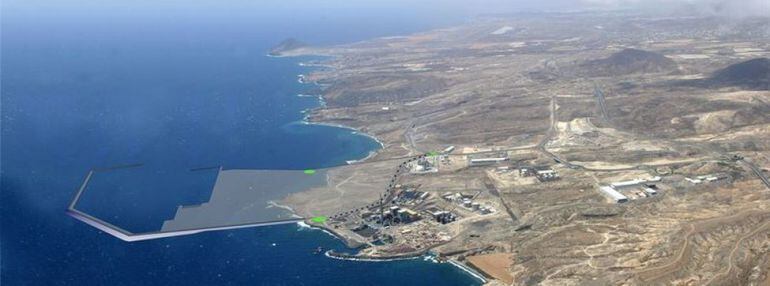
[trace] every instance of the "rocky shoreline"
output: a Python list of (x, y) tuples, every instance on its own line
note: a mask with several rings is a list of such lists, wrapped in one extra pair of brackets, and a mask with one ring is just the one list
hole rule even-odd
[[(466, 264), (450, 258), (445, 258), (440, 255), (436, 255), (432, 249), (447, 243), (443, 243), (427, 249), (405, 253), (391, 255), (377, 256), (354, 254), (329, 250), (323, 254), (330, 258), (343, 260), (369, 262), (382, 262), (418, 259), (427, 255), (436, 256), (434, 261), (440, 263), (447, 262), (461, 270), (478, 279), (483, 283), (487, 283), (488, 279), (481, 272)], [(350, 240), (342, 235), (327, 227), (322, 225), (313, 223), (308, 220), (304, 224), (312, 228), (317, 228), (336, 237), (344, 242), (350, 248), (355, 248), (362, 249), (361, 245), (355, 246), (356, 242)]]

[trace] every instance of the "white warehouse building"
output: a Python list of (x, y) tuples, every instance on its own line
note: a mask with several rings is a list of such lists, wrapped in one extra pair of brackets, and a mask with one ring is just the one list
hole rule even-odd
[(638, 179), (633, 179), (635, 180), (626, 181), (611, 183), (610, 186), (614, 189), (616, 189), (626, 187), (631, 187), (639, 185), (645, 182), (645, 181)]
[(501, 162), (508, 160), (508, 158), (477, 158), (475, 159), (470, 159), (469, 164), (471, 166), (478, 166), (495, 164)]
[(615, 202), (618, 203), (624, 203), (628, 201), (628, 198), (624, 195), (618, 192), (613, 188), (609, 186), (603, 186), (599, 188), (599, 189), (602, 194), (603, 195), (611, 199)]

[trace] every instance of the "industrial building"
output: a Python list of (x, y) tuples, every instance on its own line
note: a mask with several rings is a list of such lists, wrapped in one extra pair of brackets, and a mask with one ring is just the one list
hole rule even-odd
[(472, 199), (475, 195), (470, 194), (458, 193), (445, 192), (441, 197), (450, 202), (454, 202), (462, 204), (465, 199)]
[(389, 225), (391, 223), (410, 223), (421, 219), (418, 213), (410, 209), (404, 208), (397, 206), (391, 206), (388, 212), (384, 213), (381, 217), (376, 217), (372, 216), (373, 218), (378, 219), (378, 223), (381, 223), (385, 225)]
[(492, 207), (482, 206), (480, 207), (479, 208), (479, 212), (482, 214), (490, 214), (496, 212), (496, 209)]
[(536, 170), (533, 168), (528, 167), (524, 167), (519, 169), (519, 175), (522, 177), (528, 177), (533, 176), (536, 174)]
[(401, 205), (418, 205), (422, 203), (430, 197), (430, 193), (419, 191), (417, 191), (413, 188), (408, 188), (403, 191), (397, 194), (396, 198), (393, 201), (394, 204)]
[(539, 181), (542, 182), (552, 181), (560, 179), (559, 175), (554, 170), (548, 169), (546, 170), (540, 170), (536, 172), (536, 176)]
[(645, 179), (636, 179), (628, 181), (615, 182), (610, 184), (611, 187), (615, 189), (634, 187), (650, 182), (658, 182), (662, 180), (662, 178), (658, 176), (657, 176)]
[[(496, 210), (493, 208), (474, 201), (474, 199), (480, 192), (474, 195), (470, 194), (457, 193), (445, 192), (441, 197), (448, 201), (468, 209), (468, 210), (478, 212), (484, 214), (494, 213)], [(432, 212), (431, 215), (435, 216)]]
[(410, 209), (401, 209), (397, 211), (397, 215), (396, 216), (402, 224), (403, 223), (410, 223), (419, 220), (419, 215), (414, 211)]
[(526, 166), (518, 168), (520, 177), (529, 177), (534, 176), (541, 182), (555, 181), (561, 178), (557, 172), (547, 166)]
[(628, 201), (628, 198), (624, 195), (615, 190), (613, 187), (609, 186), (603, 186), (599, 188), (601, 194), (617, 203), (624, 203)]
[(687, 177), (684, 179), (691, 183), (696, 185), (705, 182), (713, 182), (726, 178), (726, 176), (714, 175), (703, 175), (693, 178), (689, 178)]
[(657, 191), (655, 189), (648, 187), (646, 187), (642, 189), (646, 194), (650, 196), (657, 195)]
[[(609, 186), (603, 186), (599, 189), (602, 194), (617, 203), (622, 203), (626, 202), (630, 199), (644, 198), (657, 195), (658, 194), (657, 187), (651, 182), (659, 182), (663, 179), (659, 176), (653, 176), (655, 177), (643, 178), (639, 178), (631, 180), (610, 183)], [(625, 194), (620, 192), (621, 191), (625, 192)]]
[(438, 168), (435, 167), (436, 163), (434, 159), (422, 158), (421, 157), (418, 161), (413, 164), (411, 169), (411, 173), (418, 174), (429, 173), (433, 173), (438, 172)]
[(506, 161), (508, 160), (508, 158), (502, 157), (497, 157), (493, 158), (478, 158), (470, 159), (469, 161), (469, 165), (472, 166), (484, 166), (491, 165)]
[(435, 220), (436, 221), (442, 224), (446, 224), (454, 221), (458, 218), (454, 214), (448, 211), (441, 210), (433, 208), (429, 210), (428, 211), (428, 212)]
[(645, 182), (644, 180), (636, 179), (634, 179), (634, 180), (611, 183), (610, 185), (613, 189), (617, 189), (627, 187), (632, 187), (637, 186)]

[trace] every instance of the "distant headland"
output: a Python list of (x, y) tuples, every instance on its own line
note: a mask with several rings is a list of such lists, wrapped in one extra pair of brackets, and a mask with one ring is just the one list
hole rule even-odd
[(279, 43), (279, 44), (275, 46), (269, 51), (268, 55), (273, 56), (281, 56), (283, 53), (309, 46), (307, 44), (294, 38), (287, 38)]

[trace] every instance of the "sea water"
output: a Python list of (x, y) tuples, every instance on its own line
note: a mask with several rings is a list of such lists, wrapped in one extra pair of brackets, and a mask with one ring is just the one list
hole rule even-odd
[[(276, 11), (217, 7), (213, 1), (209, 10), (162, 4), (139, 11), (116, 3), (99, 7), (25, 7), (21, 2), (4, 3), (2, 30), (2, 142), (0, 200), (1, 241), (0, 281), (4, 285), (390, 285), (475, 285), (480, 281), (448, 264), (439, 264), (421, 259), (386, 262), (363, 262), (335, 260), (313, 252), (317, 248), (345, 250), (343, 243), (326, 233), (293, 224), (207, 233), (132, 243), (123, 242), (65, 215), (64, 209), (90, 168), (140, 163), (143, 167), (100, 178), (85, 200), (88, 210), (109, 221), (133, 231), (155, 230), (174, 214), (176, 206), (206, 202), (217, 172), (208, 171), (190, 172), (195, 168), (214, 166), (257, 169), (297, 169), (333, 166), (364, 157), (379, 145), (375, 141), (342, 128), (297, 124), (303, 117), (300, 111), (318, 106), (317, 98), (295, 96), (312, 88), (297, 82), (297, 75), (312, 71), (297, 64), (308, 58), (272, 58), (264, 56), (270, 46), (291, 35), (319, 44), (340, 43), (425, 29), (436, 22), (412, 22), (397, 18), (347, 13), (348, 17), (335, 17), (333, 12), (318, 9), (330, 16), (315, 17), (311, 8), (300, 11), (301, 18), (278, 4)], [(350, 28), (364, 20), (378, 24), (350, 32)]]

